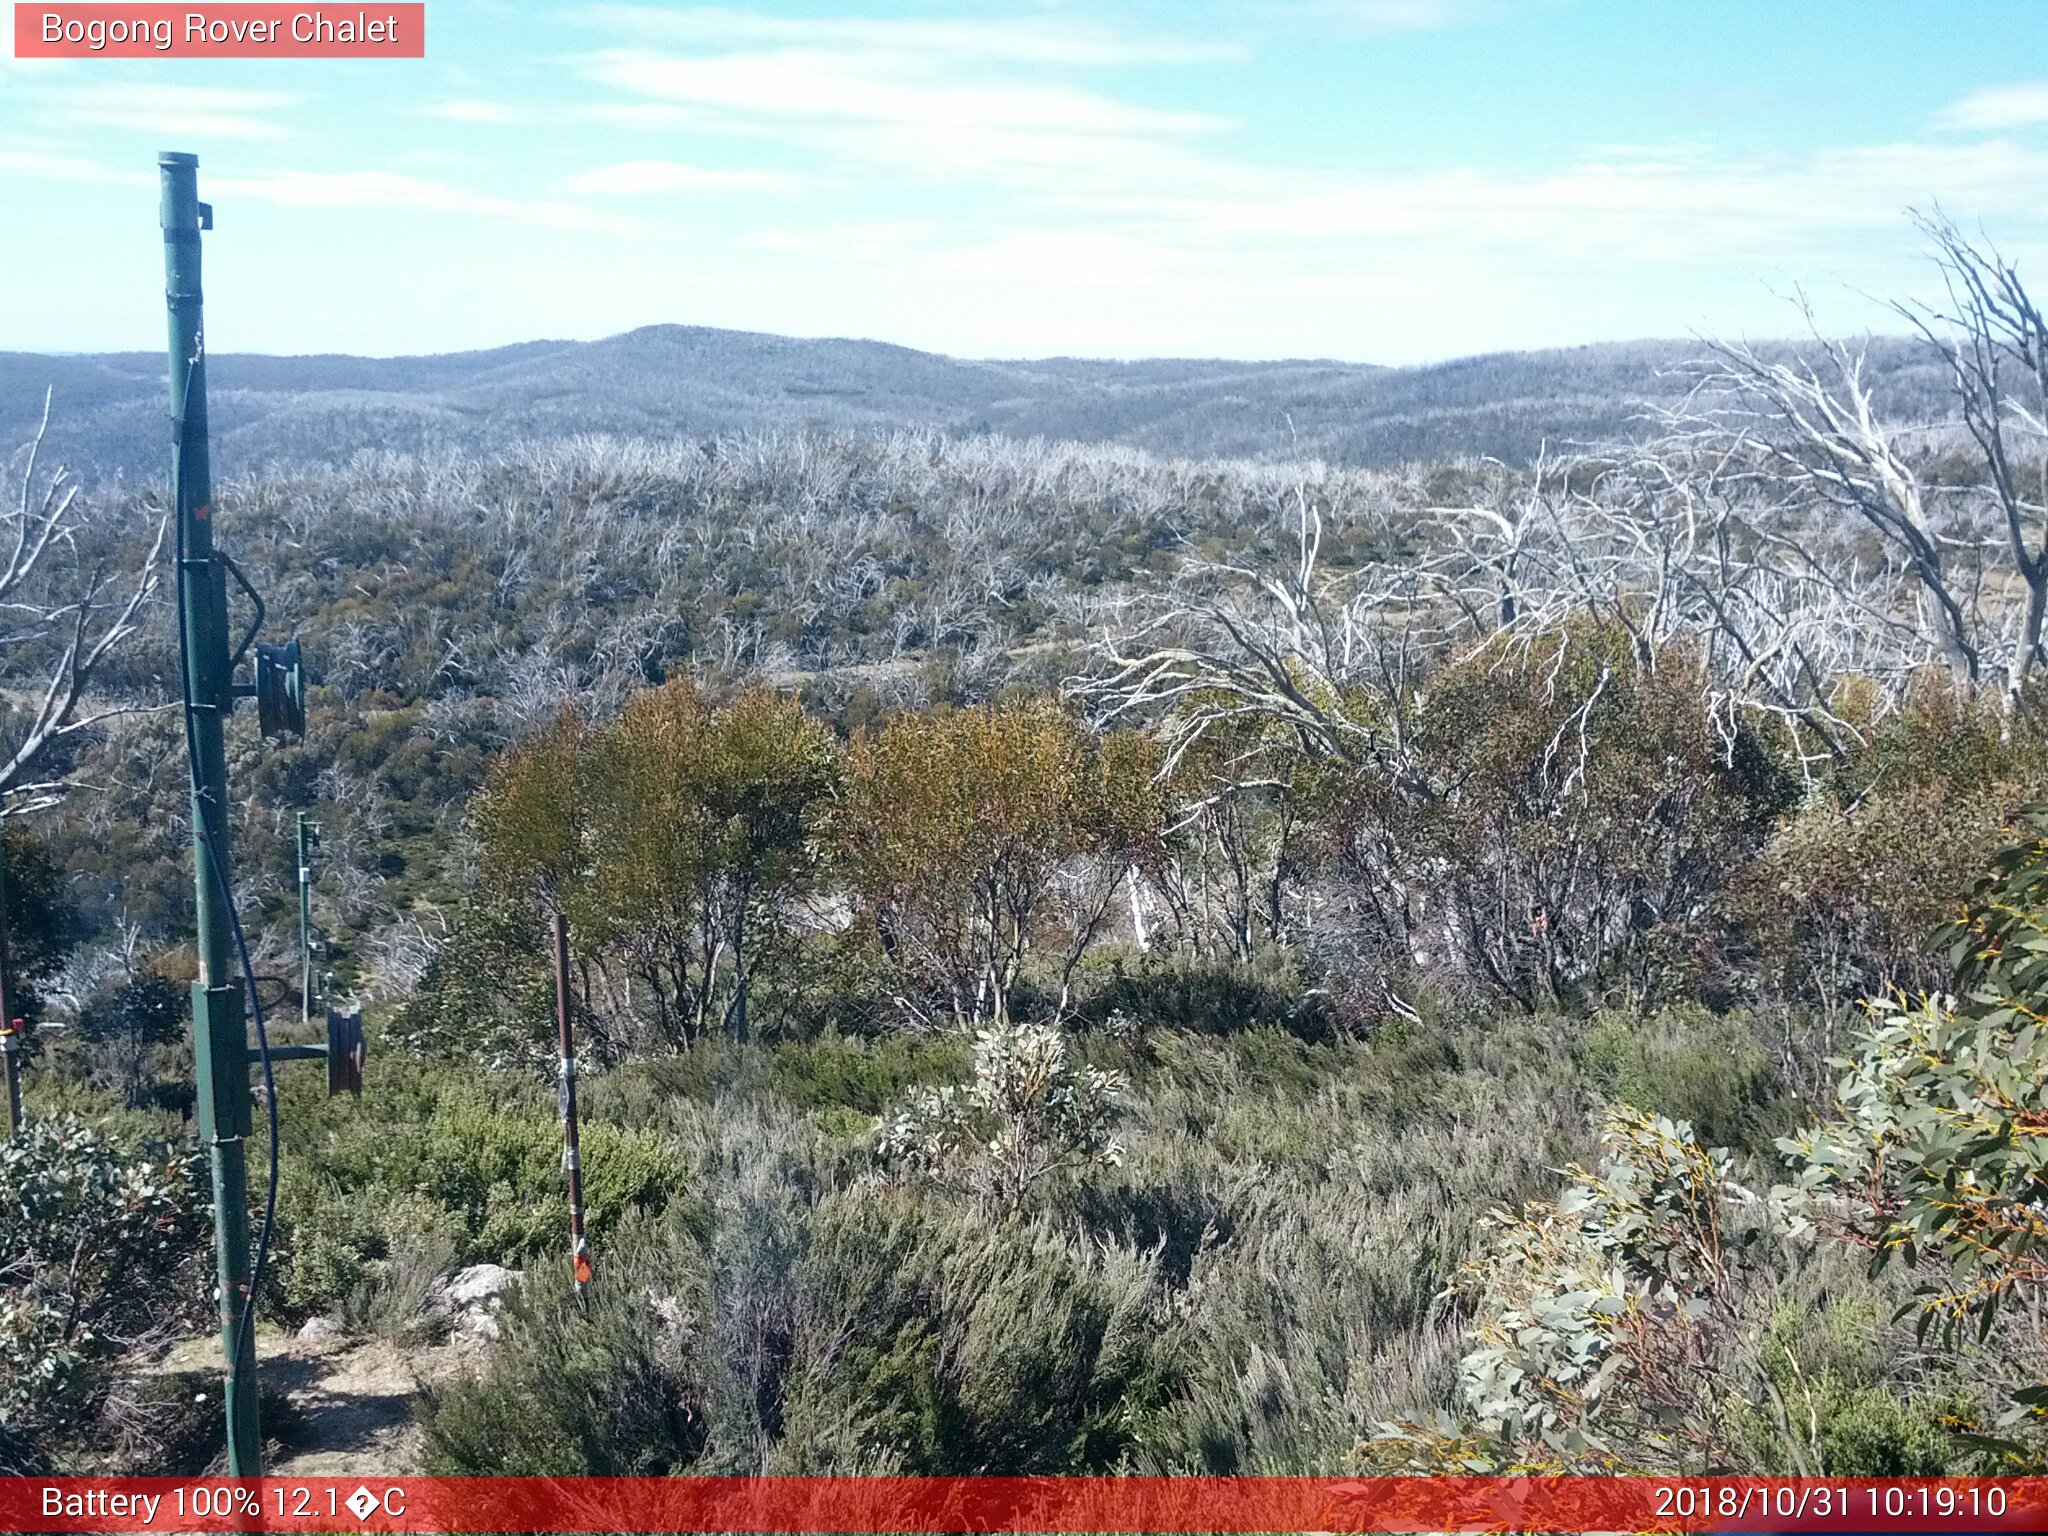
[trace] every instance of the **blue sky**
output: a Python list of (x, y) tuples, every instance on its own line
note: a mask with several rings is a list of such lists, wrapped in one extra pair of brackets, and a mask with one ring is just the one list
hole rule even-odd
[(1320, 356), (1393, 363), (1641, 335), (1783, 335), (1799, 323), (1785, 296), (1802, 285), (1829, 329), (1883, 325), (1874, 295), (1924, 291), (1930, 275), (1904, 210), (1934, 203), (1988, 233), (2048, 290), (2048, 0), (1708, 0), (976, 0), (776, 0), (720, 6), (429, 0), (425, 61), (0, 61), (0, 189), (12, 219), (0, 349), (149, 349), (161, 344), (160, 247), (154, 233), (154, 152), (194, 149), (218, 223), (208, 248), (209, 331), (220, 350), (426, 352), (611, 333), (658, 321), (873, 338), (972, 356)]

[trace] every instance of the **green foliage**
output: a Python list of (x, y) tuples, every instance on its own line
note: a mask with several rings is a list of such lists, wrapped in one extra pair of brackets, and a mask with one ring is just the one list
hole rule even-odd
[(418, 1307), (425, 1297), (419, 1274), (437, 1264), (453, 1264), (456, 1221), (428, 1195), (413, 1192), (395, 1193), (382, 1189), (345, 1189), (335, 1181), (291, 1181), (280, 1253), (280, 1299), (290, 1313), (301, 1314), (333, 1306), (342, 1325), (356, 1331), (400, 1336), (424, 1322)]
[[(1946, 983), (1944, 961), (1927, 946), (1927, 935), (1951, 916), (2005, 837), (2009, 820), (2025, 801), (2048, 790), (2048, 737), (2005, 718), (1991, 700), (1972, 700), (1951, 684), (1924, 677), (1893, 711), (1863, 725), (1864, 733), (1800, 809), (1779, 827), (1757, 861), (1733, 880), (1724, 905), (1737, 935), (1735, 990), (1754, 995), (1758, 977), (1782, 997), (1841, 1013), (1862, 997), (1928, 990)], [(1847, 689), (1840, 705), (1854, 719), (1871, 708), (1866, 690)]]
[[(1773, 1475), (1795, 1474), (1803, 1466), (1822, 1468), (1831, 1476), (1935, 1476), (1951, 1474), (1967, 1451), (1960, 1438), (1973, 1428), (1978, 1407), (1960, 1384), (1906, 1391), (1886, 1380), (1893, 1338), (1875, 1307), (1851, 1290), (1848, 1295), (1781, 1307), (1760, 1341), (1759, 1354), (1769, 1389), (1764, 1403), (1727, 1405), (1730, 1442), (1741, 1463)], [(1805, 1431), (1797, 1455), (1771, 1419), (1772, 1404), (1780, 1404), (1788, 1422)]]
[(1113, 1467), (1132, 1444), (1134, 1423), (1170, 1389), (1169, 1357), (1147, 1265), (1139, 1254), (1095, 1255), (1038, 1226), (997, 1225), (870, 1189), (825, 1199), (797, 1228), (763, 1211), (736, 1211), (700, 1236), (649, 1235), (649, 1247), (621, 1258), (596, 1290), (587, 1318), (568, 1304), (520, 1304), (506, 1320), (507, 1337), (478, 1380), (434, 1393), (426, 1408), (430, 1466), (447, 1472), (545, 1473), (856, 1469), (926, 1474), (1055, 1473)]
[(1700, 1148), (1689, 1127), (1624, 1108), (1609, 1111), (1602, 1128), (1603, 1159), (1596, 1171), (1571, 1167), (1572, 1183), (1554, 1205), (1489, 1217), (1493, 1239), (1462, 1280), (1479, 1298), (1471, 1352), (1460, 1363), (1460, 1393), (1478, 1426), (1507, 1446), (1534, 1444), (1566, 1461), (1611, 1459), (1621, 1465), (1694, 1467), (1712, 1428), (1712, 1398), (1727, 1387), (1716, 1379), (1707, 1340), (1730, 1321), (1728, 1233), (1724, 1229), (1724, 1187), (1730, 1174), (1725, 1154)]
[(592, 931), (582, 944), (594, 953), (616, 946), (626, 971), (651, 983), (661, 1032), (681, 1044), (716, 1028), (733, 1038), (747, 1038), (755, 965), (784, 929), (787, 903), (805, 892), (818, 864), (811, 814), (831, 785), (836, 756), (831, 738), (791, 697), (755, 688), (719, 709), (688, 681), (674, 681), (631, 698), (617, 723), (598, 733), (583, 765)]
[(1976, 1454), (1978, 1404), (1961, 1375), (1936, 1384), (1895, 1373), (1879, 1295), (1795, 1239), (1776, 1211), (1734, 1182), (1727, 1154), (1704, 1148), (1683, 1124), (1618, 1108), (1607, 1113), (1598, 1170), (1571, 1167), (1572, 1182), (1556, 1202), (1490, 1218), (1490, 1241), (1459, 1277), (1476, 1310), (1458, 1380), (1463, 1413), (1427, 1423), (1386, 1421), (1360, 1449), (1360, 1462), (1375, 1469), (1525, 1473), (1754, 1471), (1803, 1475), (1902, 1475), (1957, 1471)]
[(1008, 1475), (1065, 1473), (1114, 1468), (1133, 1450), (1140, 1425), (1166, 1401), (1174, 1380), (1172, 1333), (1146, 1256), (1126, 1250), (1094, 1254), (1036, 1223), (986, 1224), (975, 1218), (871, 1198), (835, 1201), (817, 1213), (818, 1232), (801, 1274), (821, 1321), (842, 1301), (853, 1324), (817, 1362), (806, 1384), (817, 1396), (784, 1416), (818, 1431), (837, 1417), (857, 1426), (867, 1456), (892, 1460), (902, 1472), (927, 1475)]
[(1096, 738), (1051, 699), (1033, 698), (1011, 704), (900, 715), (877, 733), (857, 736), (848, 749), (843, 795), (832, 828), (843, 871), (901, 982), (899, 1001), (915, 1018), (964, 1024), (1007, 1023), (1028, 956), (1049, 949), (1059, 988), (1055, 1012), (1068, 1008), (1074, 969), (1101, 933), (1111, 904), (1134, 862), (1145, 860), (1159, 839), (1163, 809), (1152, 789), (1150, 744), (1122, 733)]
[(78, 1037), (93, 1047), (92, 1062), (117, 1083), (127, 1106), (135, 1109), (164, 1097), (151, 1077), (156, 1049), (182, 1040), (190, 1005), (189, 991), (156, 970), (144, 970), (92, 995), (79, 1012), (76, 1027)]
[(1242, 716), (1213, 723), (1181, 751), (1162, 790), (1175, 810), (1152, 875), (1168, 913), (1173, 948), (1204, 964), (1227, 959), (1243, 966), (1268, 958), (1285, 963), (1298, 920), (1304, 844), (1315, 836), (1315, 826), (1301, 813), (1308, 797), (1287, 732), (1255, 717)]
[(634, 694), (615, 722), (592, 728), (570, 714), (496, 763), (472, 818), (481, 847), (484, 902), (498, 910), (561, 912), (567, 915), (583, 981), (581, 1002), (596, 1024), (596, 1044), (616, 1057), (634, 1026), (635, 989), (657, 1037), (678, 1047), (716, 1031), (743, 1040), (753, 1027), (756, 974), (766, 959), (795, 947), (792, 906), (810, 890), (819, 865), (813, 814), (832, 784), (837, 755), (831, 735), (789, 696), (756, 687), (719, 706), (686, 678)]
[[(2048, 810), (2036, 810), (1948, 930), (1960, 999), (1877, 1003), (1844, 1068), (1836, 1119), (1779, 1142), (1791, 1175), (1764, 1203), (1732, 1181), (1727, 1154), (1705, 1150), (1684, 1125), (1613, 1110), (1599, 1174), (1582, 1171), (1557, 1204), (1495, 1219), (1495, 1237), (1467, 1274), (1478, 1308), (1474, 1349), (1461, 1366), (1468, 1420), (1388, 1425), (1362, 1455), (1371, 1464), (1535, 1470), (1695, 1470), (1732, 1461), (1799, 1473), (1952, 1471), (1967, 1457), (2010, 1468), (2040, 1464), (2048, 1388), (2038, 1333), (2023, 1321), (2000, 1330), (2001, 1309), (2021, 1299), (2035, 1317), (2048, 1261), (2048, 1168), (2037, 1131), (2048, 1124), (2048, 1050), (2039, 1004), (2048, 973)], [(1786, 1309), (1784, 1290), (1814, 1263), (1807, 1242), (1818, 1229), (1867, 1251), (1871, 1283), (1896, 1266), (1912, 1288), (1895, 1315), (1916, 1316), (1921, 1346), (1933, 1335), (1957, 1375), (1904, 1387), (1827, 1337), (1854, 1317), (1842, 1304)], [(1588, 1034), (1587, 1066), (1611, 1093), (1627, 1079), (1648, 1083), (1650, 1062), (1627, 1026), (1605, 1019)], [(2010, 1399), (1991, 1436), (1980, 1427), (1972, 1376)]]
[(1639, 665), (1626, 632), (1586, 621), (1515, 649), (1492, 648), (1438, 670), (1404, 724), (1402, 761), (1323, 767), (1314, 787), (1323, 842), (1357, 908), (1355, 935), (1367, 963), (1447, 967), (1531, 1011), (1614, 996), (1637, 1000), (1683, 993), (1698, 969), (1715, 893), (1763, 840), (1786, 791), (1767, 754), (1745, 728), (1727, 740), (1707, 709), (1703, 664), (1675, 647), (1652, 669)]
[(582, 769), (586, 732), (580, 716), (566, 710), (555, 722), (495, 761), (471, 814), (480, 847), (484, 889), (505, 895), (532, 896), (549, 909), (568, 906), (585, 882), (587, 863)]
[(195, 1320), (201, 1282), (198, 1264), (205, 1238), (203, 1164), (196, 1152), (145, 1153), (72, 1116), (34, 1121), (22, 1135), (0, 1144), (0, 1470), (31, 1471), (40, 1441), (74, 1426), (95, 1409), (107, 1386), (106, 1367), (138, 1343)]
[[(958, 1038), (726, 1047), (641, 1072), (613, 1097), (606, 1072), (587, 1098), (680, 1144), (693, 1198), (655, 1224), (630, 1220), (601, 1242), (590, 1329), (541, 1290), (507, 1323), (506, 1364), (434, 1397), (437, 1466), (475, 1472), (646, 1464), (704, 1472), (1341, 1471), (1357, 1425), (1448, 1385), (1449, 1362), (1428, 1323), (1433, 1297), (1471, 1248), (1470, 1209), (1525, 1194), (1545, 1164), (1568, 1160), (1582, 1137), (1582, 1094), (1559, 1036), (1508, 1027), (1460, 1052), (1420, 1037), (1312, 1044), (1275, 1030), (1209, 1037), (1151, 1030), (1134, 1040), (1070, 1038), (1067, 1059), (1127, 1073), (1126, 1160), (1075, 1183), (1045, 1180), (1031, 1200), (1004, 1208), (926, 1180), (882, 1181), (868, 1152), (830, 1134), (821, 1100), (869, 1097), (900, 1071), (920, 1084), (962, 1064)], [(634, 1419), (627, 1397), (688, 1416)], [(589, 1447), (558, 1428), (570, 1419), (590, 1426)], [(704, 1077), (673, 1075), (704, 1058)]]
[(36, 1020), (41, 1011), (36, 988), (62, 960), (82, 936), (81, 916), (62, 870), (45, 843), (19, 816), (0, 821), (0, 878), (4, 878), (5, 912), (10, 948), (10, 1004), (16, 1016)]
[(1276, 1027), (1315, 1040), (1329, 1027), (1305, 981), (1299, 961), (1285, 949), (1260, 948), (1249, 961), (1201, 955), (1177, 949), (1135, 956), (1112, 952), (1106, 965), (1080, 977), (1086, 988), (1082, 1016), (1099, 1025), (1117, 1016), (1152, 1027), (1218, 1035)]
[(452, 1058), (500, 1069), (531, 1068), (552, 1057), (555, 1038), (553, 982), (544, 923), (528, 904), (506, 900), (479, 900), (465, 910), (458, 939), (435, 950), (413, 994), (394, 1009), (383, 1035), (394, 1044), (440, 1059)]
[(789, 1103), (804, 1108), (845, 1107), (874, 1117), (912, 1088), (956, 1080), (970, 1067), (970, 1049), (960, 1038), (892, 1035), (873, 1040), (826, 1039), (808, 1043), (791, 1042), (774, 1051), (770, 1071), (774, 1091)]
[(420, 1405), (427, 1438), (423, 1469), (434, 1475), (661, 1476), (689, 1469), (705, 1443), (701, 1404), (688, 1395), (687, 1342), (680, 1335), (681, 1314), (657, 1315), (650, 1306), (650, 1283), (670, 1278), (627, 1260), (607, 1283), (594, 1288), (587, 1310), (561, 1295), (516, 1296), (502, 1318), (503, 1333), (482, 1376), (428, 1389)]
[(1045, 1180), (1120, 1164), (1124, 1149), (1112, 1132), (1125, 1086), (1119, 1077), (1075, 1060), (1063, 1033), (1050, 1026), (1011, 1024), (977, 1033), (973, 1080), (964, 1090), (948, 1086), (915, 1090), (905, 1105), (877, 1122), (877, 1150), (884, 1159), (937, 1182), (961, 1181), (979, 1197), (999, 1207), (1014, 1205)]
[(1599, 1013), (1586, 1027), (1581, 1048), (1588, 1077), (1610, 1101), (1643, 1106), (1662, 1116), (1691, 1125), (1702, 1143), (1768, 1156), (1778, 1137), (1792, 1130), (1797, 1111), (1775, 1064), (1757, 1038), (1757, 1020), (1742, 1011), (1716, 1016), (1696, 1006), (1664, 1008), (1648, 1019), (1616, 1012)]
[[(1869, 1249), (1874, 1269), (1898, 1262), (1915, 1275), (1914, 1302), (1922, 1338), (1935, 1331), (1951, 1351), (1967, 1328), (1989, 1342), (2005, 1307), (2018, 1300), (2037, 1308), (2048, 1273), (2048, 1147), (2048, 1034), (2041, 1023), (2048, 976), (2048, 808), (2029, 809), (2020, 838), (1999, 855), (1946, 933), (1960, 999), (1936, 995), (1916, 1005), (1876, 1003), (1840, 1086), (1838, 1117), (1784, 1142), (1794, 1175), (1782, 1193), (1804, 1221), (1835, 1229)], [(2048, 1368), (2034, 1348), (2015, 1361), (2023, 1379), (2006, 1383), (2013, 1403), (2000, 1423), (2009, 1429), (2048, 1422)]]
[[(560, 1169), (561, 1136), (552, 1101), (539, 1091), (509, 1092), (457, 1068), (418, 1063), (403, 1092), (361, 1100), (361, 1113), (339, 1113), (294, 1082), (284, 1121), (288, 1133), (280, 1207), (286, 1305), (302, 1312), (345, 1301), (386, 1313), (393, 1309), (376, 1295), (434, 1254), (452, 1263), (497, 1262), (516, 1266), (561, 1249), (568, 1224), (566, 1184)], [(630, 1214), (660, 1214), (682, 1195), (688, 1174), (682, 1149), (660, 1132), (594, 1120), (582, 1130), (586, 1222), (594, 1240), (609, 1237)]]
[[(1876, 1265), (1896, 1259), (1922, 1274), (1915, 1291), (1923, 1335), (1935, 1328), (1952, 1348), (1966, 1323), (1987, 1338), (2009, 1299), (2037, 1295), (2048, 1272), (2048, 1221), (2041, 1214), (2048, 1191), (2048, 1157), (2034, 1128), (2048, 1122), (2048, 1054), (2040, 1025), (2025, 1000), (2017, 998), (1970, 1017), (1933, 1000), (1917, 1008), (1883, 1006), (1860, 1039), (1839, 1091), (1840, 1117), (1783, 1142), (1796, 1170), (1785, 1191), (1820, 1226), (1837, 1226), (1870, 1249)], [(2031, 1384), (2016, 1400), (2030, 1410), (2048, 1403), (2048, 1393)]]

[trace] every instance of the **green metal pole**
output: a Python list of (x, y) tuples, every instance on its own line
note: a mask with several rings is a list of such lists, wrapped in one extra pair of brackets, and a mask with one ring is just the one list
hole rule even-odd
[(214, 555), (201, 286), (201, 229), (211, 228), (211, 210), (197, 200), (195, 155), (165, 152), (159, 156), (169, 332), (169, 370), (175, 512), (177, 521), (196, 885), (198, 977), (193, 986), (193, 1019), (199, 1126), (210, 1157), (216, 1227), (220, 1326), (227, 1363), (226, 1394), (229, 1475), (261, 1474), (254, 1330), (240, 1328), (242, 1310), (249, 1302), (246, 1153), (251, 1117), (246, 1026), (223, 894), (230, 887), (224, 724), (233, 702), (226, 603), (226, 565)]
[(309, 822), (304, 812), (297, 813), (297, 861), (302, 971), (302, 1024), (310, 1023), (313, 1010), (314, 988), (310, 912), (310, 863)]

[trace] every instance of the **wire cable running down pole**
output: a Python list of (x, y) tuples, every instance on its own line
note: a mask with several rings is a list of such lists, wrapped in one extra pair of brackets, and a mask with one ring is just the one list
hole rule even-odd
[(26, 1119), (23, 1104), (21, 1075), (22, 1059), (27, 1047), (26, 1021), (15, 1016), (13, 1009), (14, 994), (11, 984), (11, 959), (4, 841), (0, 841), (0, 1075), (4, 1075), (7, 1110), (7, 1136), (11, 1139), (25, 1131)]
[(309, 1024), (313, 1016), (316, 986), (313, 959), (314, 952), (311, 921), (311, 848), (319, 843), (317, 827), (302, 811), (296, 817), (297, 865), (301, 963), (302, 1024)]

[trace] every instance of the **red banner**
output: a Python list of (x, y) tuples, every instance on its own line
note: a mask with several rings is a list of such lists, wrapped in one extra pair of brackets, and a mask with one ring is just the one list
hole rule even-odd
[(326, 5), (275, 3), (271, 0), (204, 0), (192, 5), (95, 3), (25, 3), (14, 5), (14, 51), (16, 57), (113, 58), (423, 58), (425, 53), (425, 4), (356, 0)]
[(28, 1479), (0, 1479), (0, 1531), (15, 1532), (842, 1532), (1577, 1532), (1968, 1532), (2048, 1530), (2048, 1479), (1446, 1478), (507, 1478)]

